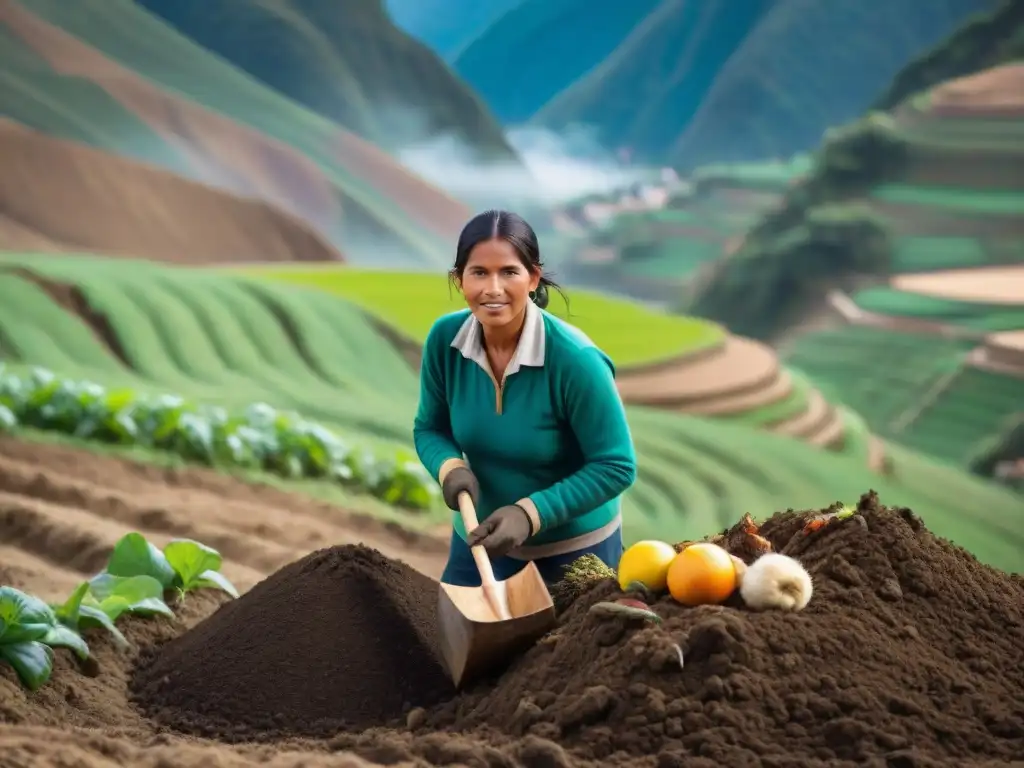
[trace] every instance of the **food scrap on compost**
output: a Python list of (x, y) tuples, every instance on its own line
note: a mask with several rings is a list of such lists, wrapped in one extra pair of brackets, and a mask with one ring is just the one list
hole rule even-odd
[(633, 618), (660, 624), (662, 619), (651, 609), (649, 605), (639, 600), (627, 598), (621, 598), (613, 601), (603, 601), (592, 605), (588, 612), (593, 614), (611, 616), (623, 616), (627, 618)]
[(803, 535), (809, 535), (824, 528), (833, 522), (847, 519), (856, 514), (857, 509), (844, 506), (836, 511), (831, 511), (811, 517), (805, 524), (803, 528)]

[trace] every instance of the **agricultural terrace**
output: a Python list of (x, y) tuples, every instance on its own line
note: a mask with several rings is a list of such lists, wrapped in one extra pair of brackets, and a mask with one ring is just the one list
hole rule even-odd
[[(416, 398), (416, 373), (397, 350), (392, 351), (360, 308), (327, 291), (211, 270), (175, 268), (81, 256), (39, 258), (7, 256), (0, 280), (0, 334), (6, 364), (3, 388), (8, 427), (20, 434), (141, 457), (174, 456), (326, 498), (344, 498), (346, 505), (413, 528), (431, 529), (446, 522), (448, 515), (417, 468), (409, 431)], [(1006, 563), (1019, 544), (1014, 537), (1021, 511), (1017, 497), (906, 451), (889, 458), (895, 473), (883, 477), (869, 467), (870, 439), (854, 413), (840, 412), (849, 437), (835, 454), (738, 423), (631, 405), (628, 409), (639, 456), (639, 480), (625, 500), (628, 539), (696, 537), (724, 527), (740, 510), (762, 515), (778, 509), (853, 497), (872, 486), (900, 503), (926, 510), (930, 525), (994, 562)], [(967, 524), (961, 516), (961, 501), (968, 498), (982, 517)], [(9, 272), (31, 262), (31, 271)], [(372, 461), (362, 451), (372, 447)]]
[[(887, 114), (875, 114), (833, 133), (817, 154), (798, 195), (791, 195), (782, 214), (765, 218), (747, 233), (739, 258), (720, 260), (695, 292), (674, 303), (680, 311), (714, 320), (738, 332), (764, 339), (780, 336), (794, 317), (819, 309), (822, 284), (855, 274), (887, 275), (1017, 264), (1024, 262), (1024, 188), (1024, 119), (1010, 107), (1019, 103), (1022, 67), (999, 67), (965, 80), (948, 83), (912, 99)], [(955, 113), (940, 107), (949, 89), (961, 92)], [(828, 250), (835, 254), (808, 269), (805, 260)], [(787, 302), (780, 303), (779, 291), (762, 289), (767, 285), (786, 285)]]
[[(1001, 370), (986, 370), (975, 365), (981, 338), (943, 336), (918, 329), (903, 329), (895, 319), (882, 325), (852, 325), (802, 335), (783, 349), (782, 360), (803, 372), (833, 401), (843, 403), (862, 416), (872, 433), (961, 466), (969, 466), (978, 450), (1004, 430), (1008, 419), (1021, 410), (1022, 374)], [(976, 318), (975, 326), (985, 324)]]
[[(672, 302), (677, 296), (681, 287), (703, 265), (737, 248), (745, 231), (755, 224), (763, 214), (777, 206), (788, 188), (798, 181), (809, 167), (810, 158), (800, 155), (790, 161), (708, 166), (697, 170), (692, 179), (694, 190), (672, 196), (664, 208), (620, 211), (605, 225), (591, 235), (589, 245), (580, 245), (569, 265), (573, 280), (643, 299)], [(610, 258), (593, 261), (587, 258), (591, 248), (609, 251)]]
[[(637, 304), (592, 293), (573, 290), (568, 310), (562, 296), (553, 294), (552, 311), (578, 325), (613, 357), (618, 366), (619, 389), (627, 404), (647, 405), (682, 413), (725, 419), (800, 439), (819, 447), (842, 451), (846, 439), (845, 416), (796, 373), (782, 369), (773, 350), (759, 342), (727, 336), (718, 327), (692, 318), (653, 312)], [(464, 306), (458, 292), (437, 275), (357, 270), (341, 266), (301, 266), (231, 267), (229, 272), (295, 283), (342, 295), (419, 344), (437, 316)], [(873, 444), (867, 454), (868, 463), (877, 468), (882, 463), (881, 445)]]
[[(383, 320), (398, 332), (421, 344), (433, 322), (442, 314), (464, 308), (465, 304), (456, 288), (448, 284), (445, 274), (365, 270), (326, 266), (315, 268), (290, 265), (231, 268), (228, 272), (289, 284), (315, 288), (341, 296)], [(618, 366), (625, 367), (666, 361), (711, 347), (721, 342), (724, 333), (716, 326), (699, 320), (650, 311), (638, 304), (585, 291), (572, 290), (568, 307), (558, 292), (552, 292), (549, 311), (577, 325), (612, 357)]]

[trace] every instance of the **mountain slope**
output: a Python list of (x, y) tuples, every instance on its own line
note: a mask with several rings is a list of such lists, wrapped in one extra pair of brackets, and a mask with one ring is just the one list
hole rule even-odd
[(1024, 59), (1024, 4), (1018, 0), (1002, 0), (999, 6), (988, 13), (979, 13), (943, 40), (909, 64), (900, 72), (880, 99), (873, 105), (875, 109), (890, 109), (915, 93), (931, 88), (943, 82), (988, 69), (1010, 61)]
[(712, 162), (737, 162), (789, 155), (816, 145), (826, 127), (853, 119), (872, 102), (909, 58), (950, 32), (967, 14), (993, 6), (993, 0), (938, 0), (928, 3), (867, 4), (857, 0), (755, 0), (739, 6), (726, 0), (689, 3), (682, 0), (663, 0), (647, 20), (636, 27), (608, 59), (555, 97), (536, 114), (533, 122), (556, 130), (578, 121), (596, 126), (610, 145), (631, 147), (641, 155), (667, 161), (684, 168)]
[(198, 43), (221, 56), (279, 92), (381, 146), (393, 148), (424, 140), (438, 133), (452, 133), (486, 156), (515, 160), (515, 154), (505, 140), (499, 125), (472, 91), (452, 74), (435, 53), (394, 26), (378, 0), (350, 0), (342, 6), (315, 0), (135, 0)]
[(71, 141), (53, 138), (0, 117), (0, 211), (0, 250), (80, 251), (179, 263), (201, 264), (237, 260), (284, 261), (341, 261), (341, 254), (303, 222), (259, 200), (247, 199), (187, 180), (174, 174)]
[(522, 0), (491, 0), (485, 3), (478, 0), (385, 0), (385, 6), (393, 22), (410, 35), (424, 43), (449, 62), (464, 46), (478, 35), (498, 17), (517, 4)]
[[(159, 165), (189, 178), (267, 200), (308, 221), (352, 257), (407, 263), (447, 263), (448, 245), (469, 213), (464, 206), (407, 171), (376, 147), (266, 87), (183, 36), (129, 0), (81, 0), (72, 5), (52, 0), (0, 0), (0, 70), (23, 78), (4, 98), (8, 116), (58, 137), (71, 138)], [(47, 95), (59, 80), (59, 100)], [(120, 104), (121, 121), (109, 103)]]
[(611, 53), (632, 27), (657, 5), (657, 0), (525, 0), (496, 19), (461, 50), (452, 62), (453, 67), (481, 96), (499, 118), (507, 124), (524, 122), (561, 89), (582, 76)]

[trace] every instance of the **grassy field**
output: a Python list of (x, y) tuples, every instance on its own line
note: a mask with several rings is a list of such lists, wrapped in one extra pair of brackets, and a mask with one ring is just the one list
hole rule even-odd
[[(42, 259), (7, 255), (0, 265), (30, 264), (51, 281), (77, 285), (93, 308), (107, 315), (126, 363), (71, 313), (28, 280), (0, 271), (0, 349), (4, 360), (17, 366), (43, 365), (59, 373), (144, 392), (170, 392), (217, 405), (242, 408), (255, 401), (297, 411), (349, 439), (410, 452), (412, 415), (416, 400), (416, 373), (378, 336), (356, 305), (326, 291), (216, 271), (176, 269), (142, 262), (106, 261), (78, 255)], [(1024, 505), (1018, 496), (899, 448), (893, 478), (880, 477), (866, 468), (867, 434), (856, 413), (846, 413), (847, 439), (842, 453), (832, 454), (752, 428), (748, 419), (710, 420), (632, 406), (628, 410), (639, 457), (639, 480), (625, 499), (627, 539), (699, 537), (718, 530), (746, 511), (760, 518), (787, 507), (822, 506), (837, 500), (851, 501), (870, 488), (878, 489), (887, 503), (904, 504), (917, 510), (935, 531), (969, 547), (988, 562), (1006, 567), (1014, 565), (1023, 542)], [(276, 478), (269, 481), (329, 498), (331, 491), (322, 481), (288, 482)], [(439, 508), (408, 522), (417, 528), (445, 521), (448, 513)], [(799, 381), (793, 401), (780, 404), (780, 410), (798, 405)], [(434, 293), (445, 297), (443, 282)], [(393, 509), (383, 516), (401, 519)]]
[[(463, 298), (454, 286), (449, 286), (444, 275), (407, 273), (328, 267), (304, 268), (269, 266), (256, 268), (231, 268), (230, 273), (314, 288), (340, 296), (376, 315), (413, 340), (421, 342), (439, 315), (466, 307)], [(638, 304), (575, 289), (570, 295), (568, 307), (558, 292), (552, 292), (549, 311), (579, 327), (621, 366), (648, 363), (671, 358), (719, 343), (723, 332), (717, 327), (698, 320), (649, 311)]]

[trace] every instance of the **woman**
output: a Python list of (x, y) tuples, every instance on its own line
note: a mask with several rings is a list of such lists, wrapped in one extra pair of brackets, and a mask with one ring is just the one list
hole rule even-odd
[[(525, 220), (511, 212), (489, 211), (474, 217), (461, 232), (451, 276), (469, 307), (438, 318), (428, 334), (422, 359), (420, 400), (414, 426), (415, 447), (421, 462), (440, 483), (445, 504), (455, 511), (449, 558), (441, 581), (457, 586), (480, 586), (480, 578), (469, 548), (480, 544), (489, 552), (496, 578), (505, 580), (533, 561), (549, 585), (563, 577), (563, 567), (584, 554), (592, 553), (614, 569), (622, 553), (620, 496), (636, 479), (635, 453), (610, 358), (577, 329), (544, 311), (550, 287), (559, 287), (544, 275), (536, 234)], [(474, 531), (465, 531), (458, 510), (459, 493), (469, 492), (481, 523)]]

